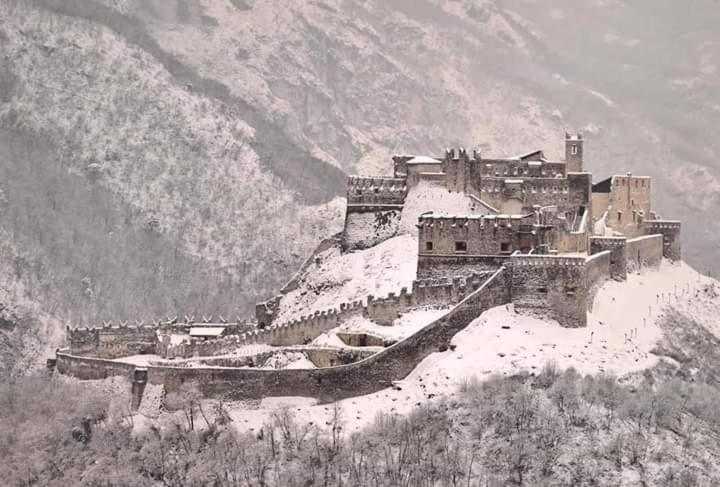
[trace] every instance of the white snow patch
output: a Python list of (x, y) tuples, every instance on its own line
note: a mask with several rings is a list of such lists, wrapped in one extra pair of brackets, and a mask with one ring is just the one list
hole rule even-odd
[(420, 215), (431, 211), (436, 215), (480, 215), (488, 213), (488, 210), (465, 194), (461, 193), (450, 192), (444, 187), (429, 181), (421, 180), (417, 185), (409, 190), (403, 209), (399, 232), (417, 236), (417, 230), (416, 224)]
[(398, 293), (402, 287), (410, 288), (416, 275), (417, 243), (411, 235), (402, 235), (383, 242), (372, 248), (343, 254), (336, 246), (318, 255), (316, 262), (312, 263), (299, 278), (298, 288), (287, 293), (281, 301), (277, 322), (285, 322), (300, 316), (334, 308), (338, 308), (340, 304), (364, 299), (371, 294), (377, 297), (387, 296), (391, 292)]

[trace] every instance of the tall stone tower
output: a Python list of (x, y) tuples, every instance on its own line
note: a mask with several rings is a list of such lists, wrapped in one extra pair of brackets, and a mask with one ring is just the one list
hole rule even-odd
[(566, 168), (567, 172), (583, 172), (583, 142), (584, 142), (582, 134), (578, 133), (577, 135), (573, 136), (566, 132), (565, 151)]

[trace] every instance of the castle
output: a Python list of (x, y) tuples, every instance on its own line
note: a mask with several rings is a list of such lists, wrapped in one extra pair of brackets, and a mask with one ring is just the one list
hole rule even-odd
[[(349, 177), (345, 226), (342, 234), (324, 240), (301, 268), (301, 273), (319, 254), (334, 246), (344, 253), (361, 252), (410, 230), (417, 238), (416, 276), (411, 288), (404, 287), (384, 297), (369, 296), (283, 321), (279, 318), (284, 298), (300, 285), (296, 275), (277, 296), (256, 306), (255, 321), (235, 323), (171, 319), (144, 324), (68, 329), (69, 348), (58, 351), (48, 366), (85, 380), (121, 375), (131, 380), (137, 406), (146, 382), (163, 385), (166, 391), (176, 390), (183, 382), (196, 381), (205, 395), (244, 399), (276, 395), (309, 395), (325, 401), (377, 391), (406, 376), (429, 353), (446, 350), (452, 337), (489, 308), (512, 303), (516, 312), (553, 319), (562, 327), (584, 327), (596, 290), (608, 279), (625, 280), (629, 272), (639, 272), (681, 259), (681, 223), (662, 219), (652, 209), (651, 178), (629, 174), (614, 176), (595, 183), (584, 167), (584, 140), (581, 134), (565, 136), (565, 160), (550, 162), (540, 150), (505, 159), (485, 159), (478, 151), (446, 150), (442, 158), (403, 155), (393, 157), (393, 177)], [(356, 316), (390, 328), (405, 312), (439, 306), (447, 312), (408, 337), (395, 341), (365, 333), (336, 333), (346, 346), (334, 347), (312, 343)], [(269, 356), (290, 351), (306, 356), (313, 367), (304, 369), (269, 369), (262, 366)], [(122, 358), (141, 355), (150, 357), (141, 363)], [(438, 209), (452, 199), (452, 211)]]

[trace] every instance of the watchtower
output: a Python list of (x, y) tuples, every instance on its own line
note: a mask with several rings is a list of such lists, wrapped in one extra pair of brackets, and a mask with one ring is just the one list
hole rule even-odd
[(565, 149), (566, 172), (583, 172), (583, 136), (579, 133), (574, 136), (566, 132)]

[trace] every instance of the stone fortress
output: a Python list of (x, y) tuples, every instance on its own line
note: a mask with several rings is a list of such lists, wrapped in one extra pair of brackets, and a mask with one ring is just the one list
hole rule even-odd
[[(163, 386), (167, 393), (178, 389), (183, 383), (195, 381), (205, 396), (229, 399), (257, 399), (268, 396), (312, 396), (324, 402), (375, 392), (407, 376), (419, 362), (431, 353), (449, 350), (452, 337), (491, 307), (513, 304), (514, 311), (554, 320), (562, 327), (584, 327), (596, 292), (607, 279), (625, 280), (629, 272), (642, 272), (681, 259), (681, 223), (662, 219), (652, 209), (651, 178), (629, 174), (614, 176), (595, 183), (584, 167), (584, 138), (565, 134), (565, 161), (548, 161), (541, 150), (505, 159), (485, 159), (478, 151), (446, 150), (443, 157), (394, 156), (392, 177), (349, 177), (344, 232), (323, 241), (276, 297), (257, 305), (255, 319), (230, 323), (225, 320), (166, 319), (147, 324), (107, 323), (101, 327), (68, 329), (68, 348), (59, 350), (47, 366), (80, 379), (101, 379), (113, 376), (125, 377), (131, 382), (135, 407), (140, 403), (146, 382)], [(328, 249), (335, 248), (344, 255), (371, 249), (406, 231), (417, 236), (417, 272), (411, 285), (381, 298), (368, 294), (364, 299), (337, 303), (333, 308), (290, 317), (280, 311), (291, 293), (299, 288), (303, 273)], [(343, 329), (344, 324), (361, 318), (391, 330), (404, 315), (426, 309), (439, 310), (429, 322), (396, 340), (367, 332)], [(281, 368), (275, 358), (292, 354), (302, 357), (306, 366)], [(334, 334), (340, 341), (332, 346), (316, 341), (321, 335)], [(453, 212), (438, 210), (450, 200)], [(435, 195), (419, 205), (420, 195)]]

